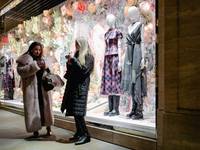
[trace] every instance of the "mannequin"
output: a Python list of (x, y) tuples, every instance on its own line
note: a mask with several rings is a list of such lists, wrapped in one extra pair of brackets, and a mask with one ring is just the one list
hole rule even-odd
[(12, 68), (13, 62), (13, 58), (11, 56), (11, 52), (13, 52), (9, 49), (7, 49), (6, 52), (7, 59), (6, 66), (6, 73), (4, 77), (4, 91), (5, 89), (8, 93), (8, 98), (9, 100), (13, 100), (13, 97), (15, 85), (15, 81), (13, 67)]
[[(7, 59), (4, 55), (6, 54), (2, 51), (0, 51), (0, 56), (1, 70), (1, 90), (5, 89), (4, 88), (4, 76), (6, 73), (6, 65)], [(5, 98), (6, 96), (6, 94), (4, 93)]]
[(148, 95), (146, 89), (147, 91), (146, 75), (146, 71), (144, 67), (144, 42), (143, 44), (144, 38), (144, 25), (140, 22), (136, 21), (139, 13), (138, 9), (134, 6), (131, 6), (128, 11), (129, 17), (132, 23), (128, 28), (128, 33), (126, 38), (127, 40), (127, 46), (125, 56), (124, 67), (122, 76), (121, 89), (123, 91), (127, 93), (132, 96), (132, 111), (128, 114), (126, 116), (127, 118), (138, 119), (143, 119), (143, 112), (142, 114), (143, 108), (143, 98)]
[(34, 41), (29, 41), (28, 45), (30, 46)]
[(108, 95), (109, 106), (109, 110), (105, 112), (104, 113), (105, 116), (114, 116), (119, 115), (119, 109), (118, 111), (120, 96), (119, 94), (121, 93), (120, 89), (121, 77), (122, 64), (121, 63), (121, 40), (123, 37), (122, 33), (114, 27), (115, 20), (115, 16), (110, 14), (106, 17), (107, 25), (109, 26), (109, 30), (106, 32), (105, 36), (106, 48), (105, 52), (103, 70), (102, 74), (101, 87), (101, 91), (100, 93), (104, 95)]
[[(22, 53), (23, 55), (26, 51), (27, 53), (28, 48), (29, 48), (28, 44), (23, 44), (22, 47)], [(31, 41), (30, 40), (30, 42), (31, 42)]]

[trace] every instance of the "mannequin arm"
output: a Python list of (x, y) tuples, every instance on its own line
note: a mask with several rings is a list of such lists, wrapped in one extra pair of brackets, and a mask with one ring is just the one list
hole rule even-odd
[(118, 72), (121, 72), (122, 68), (122, 64), (121, 55), (122, 50), (121, 52), (121, 39), (118, 39), (118, 55), (119, 59), (118, 68)]
[(143, 69), (145, 64), (143, 63), (145, 63), (144, 60), (144, 53), (145, 49), (144, 44), (144, 25), (142, 25), (141, 30), (141, 44), (142, 58), (140, 66), (142, 70)]

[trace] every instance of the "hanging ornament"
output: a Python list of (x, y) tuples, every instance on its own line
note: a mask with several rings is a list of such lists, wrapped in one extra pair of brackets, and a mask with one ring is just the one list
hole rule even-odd
[(124, 14), (128, 17), (129, 17), (128, 13), (128, 9), (131, 8), (129, 6), (125, 6), (124, 10)]
[(144, 1), (140, 3), (139, 6), (142, 12), (147, 14), (148, 13), (150, 9), (150, 5), (149, 2), (145, 1)]
[(97, 10), (96, 9), (94, 4), (92, 3), (88, 5), (88, 10), (92, 13), (96, 13)]

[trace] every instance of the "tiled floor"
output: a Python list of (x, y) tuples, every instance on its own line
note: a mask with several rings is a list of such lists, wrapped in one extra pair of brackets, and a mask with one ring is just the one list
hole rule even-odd
[(67, 139), (75, 133), (70, 131), (53, 126), (52, 128), (53, 134), (52, 136), (46, 136), (46, 130), (44, 127), (43, 129), (39, 131), (41, 136), (37, 138), (32, 137), (32, 133), (27, 133), (25, 130), (24, 117), (4, 110), (0, 109), (0, 150), (129, 150), (126, 148), (122, 147), (102, 141), (92, 138), (90, 143), (89, 143), (82, 145), (75, 146), (73, 141), (72, 142)]

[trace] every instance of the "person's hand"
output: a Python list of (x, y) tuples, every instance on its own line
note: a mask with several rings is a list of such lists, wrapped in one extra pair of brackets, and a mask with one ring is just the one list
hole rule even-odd
[(47, 69), (47, 66), (45, 62), (44, 61), (44, 66), (43, 64), (42, 68)]
[(122, 65), (120, 61), (118, 64), (118, 72), (121, 72), (122, 68)]
[(68, 61), (70, 61), (72, 57), (72, 55), (67, 55), (65, 56), (67, 60), (68, 58)]
[(72, 65), (72, 63), (70, 61), (66, 62), (70, 65)]
[(43, 68), (44, 64), (42, 61), (37, 61), (37, 65), (41, 68)]

